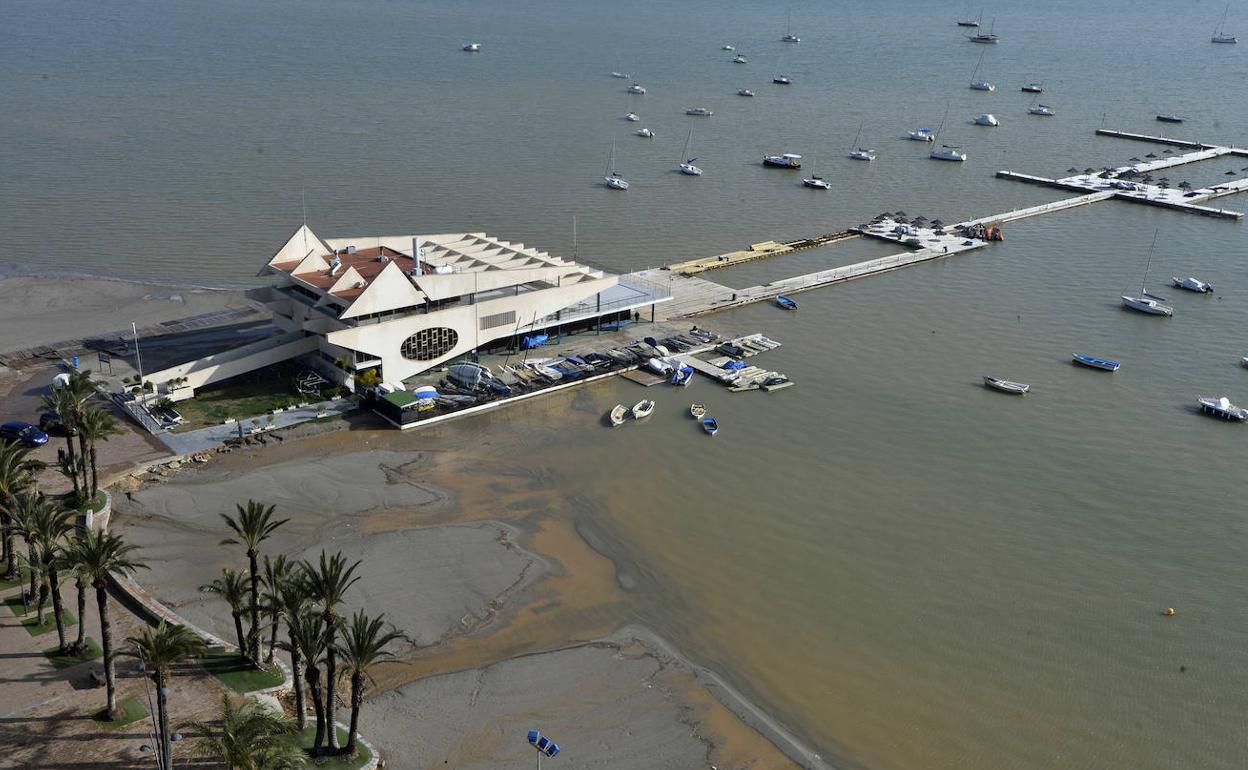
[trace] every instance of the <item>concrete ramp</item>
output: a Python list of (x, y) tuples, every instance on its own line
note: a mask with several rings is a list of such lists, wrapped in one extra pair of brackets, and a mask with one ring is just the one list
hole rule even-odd
[[(319, 337), (296, 331), (274, 336), (232, 349), (147, 374), (145, 379), (159, 386), (173, 379), (185, 377), (187, 381), (178, 388), (193, 390), (236, 376), (275, 364), (317, 350)], [(188, 398), (193, 393), (185, 391), (178, 394)]]

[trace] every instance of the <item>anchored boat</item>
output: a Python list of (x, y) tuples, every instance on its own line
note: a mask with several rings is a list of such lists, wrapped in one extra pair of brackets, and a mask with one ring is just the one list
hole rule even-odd
[(1023, 383), (995, 378), (988, 376), (983, 376), (984, 383), (989, 388), (1002, 392), (1015, 395), (1023, 395), (1030, 391), (1030, 385)]
[(705, 417), (700, 421), (705, 432), (710, 435), (715, 435), (719, 428), (716, 418), (710, 417)]
[(655, 401), (646, 399), (639, 402), (632, 407), (632, 417), (639, 420), (649, 416), (653, 411), (655, 407)]
[(690, 415), (694, 418), (699, 420), (706, 415), (706, 405), (702, 403), (693, 403), (690, 407)]
[(610, 411), (609, 419), (612, 426), (619, 426), (624, 422), (628, 414), (628, 408), (623, 405), (617, 405)]
[(1072, 359), (1074, 363), (1090, 368), (1112, 372), (1116, 372), (1120, 367), (1120, 363), (1110, 360), (1084, 354), (1074, 353)]
[(1242, 422), (1248, 419), (1248, 410), (1231, 404), (1228, 398), (1224, 396), (1219, 398), (1209, 397), (1198, 397), (1198, 403), (1202, 412), (1207, 415), (1234, 422)]
[(765, 156), (763, 160), (764, 165), (774, 167), (790, 169), (797, 169), (801, 168), (801, 155), (790, 153), (786, 153), (778, 155)]
[(788, 310), (798, 310), (798, 305), (796, 301), (784, 295), (779, 295), (775, 298), (777, 305)]
[(1211, 284), (1199, 280), (1191, 276), (1182, 278), (1176, 277), (1172, 277), (1172, 282), (1175, 287), (1198, 293), (1212, 293), (1214, 290)]

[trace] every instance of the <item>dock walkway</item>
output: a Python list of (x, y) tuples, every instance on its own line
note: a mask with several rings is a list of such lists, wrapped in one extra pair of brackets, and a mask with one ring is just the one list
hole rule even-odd
[(667, 265), (666, 270), (685, 275), (692, 275), (709, 270), (728, 267), (836, 243), (858, 237), (857, 233), (846, 231), (821, 234), (814, 237), (782, 242), (768, 241), (753, 244), (747, 249)]

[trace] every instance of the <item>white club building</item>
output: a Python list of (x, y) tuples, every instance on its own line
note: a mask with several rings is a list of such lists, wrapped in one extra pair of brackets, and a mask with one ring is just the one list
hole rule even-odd
[(633, 276), (619, 276), (481, 233), (353, 237), (321, 239), (304, 224), (271, 257), (259, 274), (277, 277), (275, 284), (248, 291), (248, 296), (269, 309), (278, 332), (271, 339), (166, 369), (149, 377), (156, 383), (186, 377), (174, 398), (191, 396), (195, 388), (287, 359), (299, 357), (344, 382), (350, 375), (375, 367), (385, 382), (397, 383), (470, 352), (511, 343), (516, 337), (537, 331), (581, 331), (624, 319), (643, 309), (650, 315), (655, 304), (672, 298), (665, 288)]

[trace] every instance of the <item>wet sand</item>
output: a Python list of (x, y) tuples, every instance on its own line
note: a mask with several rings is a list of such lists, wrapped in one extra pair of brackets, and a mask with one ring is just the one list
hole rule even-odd
[(14, 275), (0, 278), (0, 327), (4, 330), (0, 345), (0, 353), (92, 335), (128, 331), (133, 321), (140, 327), (232, 307), (248, 305), (241, 291), (167, 286), (91, 277)]
[(362, 560), (360, 580), (346, 605), (386, 614), (389, 621), (416, 638), (417, 647), (401, 650), (399, 660), (378, 667), (365, 716), (368, 732), (398, 768), (446, 763), (468, 767), (509, 767), (533, 760), (523, 736), (538, 725), (569, 747), (578, 764), (594, 767), (818, 767), (821, 762), (711, 673), (698, 669), (643, 627), (627, 626), (634, 614), (617, 568), (579, 535), (573, 514), (584, 501), (565, 500), (541, 470), (495, 464), (461, 431), (430, 432), (420, 437), (360, 430), (326, 435), (259, 451), (236, 452), (145, 487), (118, 501), (117, 521), (128, 539), (139, 544), (152, 569), (139, 577), (148, 590), (191, 620), (228, 639), (233, 635), (232, 620), (221, 601), (197, 591), (226, 565), (245, 569), (243, 551), (215, 545), (225, 534), (219, 513), (250, 497), (277, 504), (278, 514), (292, 518), (265, 547), (267, 553), (314, 557), (322, 547)]

